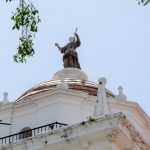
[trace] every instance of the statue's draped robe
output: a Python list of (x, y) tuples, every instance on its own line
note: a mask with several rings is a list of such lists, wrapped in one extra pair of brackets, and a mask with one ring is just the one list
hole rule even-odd
[(78, 55), (76, 51), (76, 48), (80, 46), (81, 42), (80, 44), (80, 41), (78, 37), (76, 41), (74, 39), (74, 42), (69, 42), (66, 46), (62, 47), (61, 48), (61, 53), (64, 53), (63, 59), (64, 65), (65, 68), (70, 67), (78, 68), (81, 69), (80, 66), (79, 62), (78, 61)]

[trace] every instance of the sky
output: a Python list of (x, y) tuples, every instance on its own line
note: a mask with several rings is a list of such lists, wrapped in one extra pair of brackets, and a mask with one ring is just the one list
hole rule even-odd
[(55, 72), (63, 68), (62, 55), (54, 45), (57, 41), (62, 47), (68, 42), (68, 38), (73, 35), (73, 34), (77, 26), (82, 45), (77, 49), (80, 63), (82, 69), (88, 76), (89, 80), (97, 83), (99, 78), (105, 76), (107, 79), (107, 88), (115, 94), (118, 94), (118, 86), (123, 86), (125, 95), (128, 97), (128, 100), (138, 102), (145, 112), (150, 115), (150, 100), (149, 96), (150, 74), (150, 21), (149, 17), (150, 11), (150, 5), (145, 7), (139, 6), (136, 0), (127, 0), (123, 1), (117, 0), (110, 1), (92, 0), (34, 0), (34, 5), (39, 9), (40, 17), (42, 21), (39, 25), (39, 30), (34, 41), (34, 45), (36, 54), (31, 58), (29, 58), (25, 64), (18, 64), (13, 61), (13, 56), (16, 52), (18, 44), (19, 32), (12, 30), (13, 23), (10, 18), (13, 12), (17, 6), (19, 1), (15, 0), (10, 3), (5, 3), (5, 0), (1, 0), (0, 3), (0, 60), (0, 100), (2, 100), (4, 91), (9, 93), (8, 99), (13, 102), (26, 91), (36, 84), (46, 81), (51, 80)]

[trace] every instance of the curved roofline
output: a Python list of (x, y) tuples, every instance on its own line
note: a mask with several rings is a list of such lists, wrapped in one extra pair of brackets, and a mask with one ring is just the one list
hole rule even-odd
[[(98, 96), (97, 95), (98, 84), (93, 82), (81, 79), (75, 79), (69, 78), (65, 78), (64, 81), (69, 84), (69, 89), (76, 90), (88, 93), (90, 95)], [(59, 80), (51, 80), (49, 81), (43, 82), (34, 86), (30, 89), (28, 90), (19, 97), (15, 102), (18, 102), (26, 100), (27, 98), (33, 95), (43, 92), (56, 89), (58, 84), (60, 84), (61, 81)], [(110, 96), (115, 97), (115, 96), (112, 92), (107, 89), (106, 88), (107, 92), (107, 96)]]

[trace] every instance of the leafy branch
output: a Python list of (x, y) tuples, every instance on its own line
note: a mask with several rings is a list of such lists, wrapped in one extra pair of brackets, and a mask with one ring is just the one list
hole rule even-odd
[(141, 4), (145, 6), (149, 3), (150, 3), (150, 0), (137, 0), (139, 4)]
[[(17, 53), (13, 56), (15, 62), (26, 62), (26, 57), (28, 57), (33, 56), (35, 52), (33, 46), (33, 38), (35, 38), (35, 33), (38, 32), (38, 28), (37, 24), (41, 21), (38, 14), (39, 14), (39, 12), (36, 8), (31, 1), (27, 0), (20, 0), (19, 6), (17, 7), (15, 12), (13, 12), (13, 14), (11, 18), (14, 22), (12, 29), (15, 30), (15, 29), (21, 31), (21, 35), (19, 39), (19, 45), (17, 49)], [(6, 0), (6, 2), (10, 2), (14, 0)]]

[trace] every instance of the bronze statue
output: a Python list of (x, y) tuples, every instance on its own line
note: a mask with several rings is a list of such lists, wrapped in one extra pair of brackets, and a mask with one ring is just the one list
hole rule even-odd
[(76, 51), (76, 48), (80, 46), (81, 42), (80, 43), (80, 39), (77, 33), (77, 27), (76, 30), (74, 34), (75, 35), (74, 37), (70, 37), (69, 39), (69, 43), (63, 47), (60, 47), (58, 43), (55, 43), (55, 46), (59, 48), (57, 49), (59, 49), (61, 53), (64, 53), (63, 57), (64, 67), (65, 68), (71, 67), (81, 69), (80, 66), (79, 62), (78, 61), (78, 55)]

